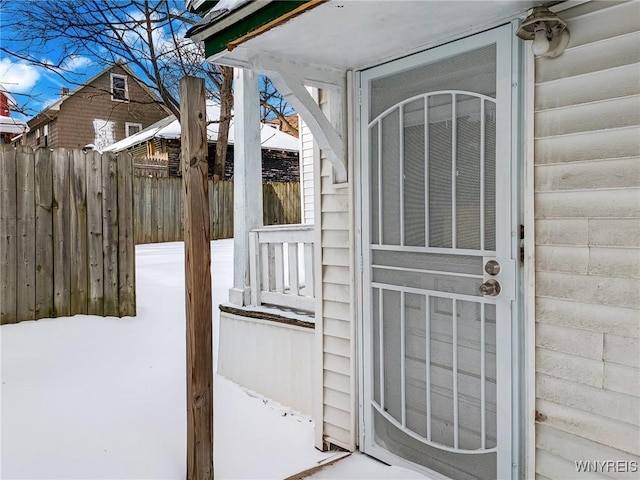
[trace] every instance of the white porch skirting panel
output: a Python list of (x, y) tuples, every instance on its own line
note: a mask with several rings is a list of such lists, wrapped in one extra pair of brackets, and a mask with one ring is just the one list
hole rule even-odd
[(300, 412), (307, 415), (312, 414), (312, 354), (314, 338), (314, 328), (305, 327), (272, 321), (242, 316), (220, 311), (220, 342), (218, 356), (218, 373), (244, 387)]

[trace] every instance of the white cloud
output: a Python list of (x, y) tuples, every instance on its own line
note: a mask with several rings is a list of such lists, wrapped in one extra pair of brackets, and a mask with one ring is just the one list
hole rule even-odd
[(2, 58), (0, 61), (0, 77), (4, 87), (7, 91), (15, 93), (24, 93), (29, 91), (33, 88), (40, 77), (40, 73), (36, 67), (26, 64), (18, 62), (13, 62), (8, 58)]
[(92, 60), (86, 57), (83, 57), (79, 55), (72, 55), (67, 59), (63, 62), (62, 67), (63, 70), (77, 71), (82, 69), (92, 64)]

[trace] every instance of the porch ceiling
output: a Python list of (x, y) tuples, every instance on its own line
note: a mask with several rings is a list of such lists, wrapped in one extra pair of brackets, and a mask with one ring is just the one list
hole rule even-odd
[(330, 0), (269, 30), (242, 43), (232, 50), (212, 55), (208, 60), (235, 66), (250, 66), (255, 56), (265, 55), (299, 62), (344, 69), (362, 69), (496, 26), (526, 12), (532, 6), (550, 2), (529, 0), (493, 1), (440, 1), (434, 0), (410, 1)]

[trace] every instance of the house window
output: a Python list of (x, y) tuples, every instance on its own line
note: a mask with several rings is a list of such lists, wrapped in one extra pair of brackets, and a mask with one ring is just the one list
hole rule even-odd
[(141, 131), (142, 129), (142, 125), (143, 124), (126, 122), (125, 125), (125, 136), (128, 137), (137, 133)]
[(111, 97), (112, 101), (128, 101), (128, 92), (127, 77), (123, 75), (111, 74)]

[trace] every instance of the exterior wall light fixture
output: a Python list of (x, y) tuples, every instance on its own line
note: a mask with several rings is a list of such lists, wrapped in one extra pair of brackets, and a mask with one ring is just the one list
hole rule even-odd
[(532, 47), (532, 51), (536, 57), (541, 57), (554, 58), (562, 54), (569, 42), (570, 36), (566, 22), (543, 6), (539, 6), (532, 9), (529, 15), (520, 26), (516, 33), (518, 37), (524, 40), (533, 40)]

